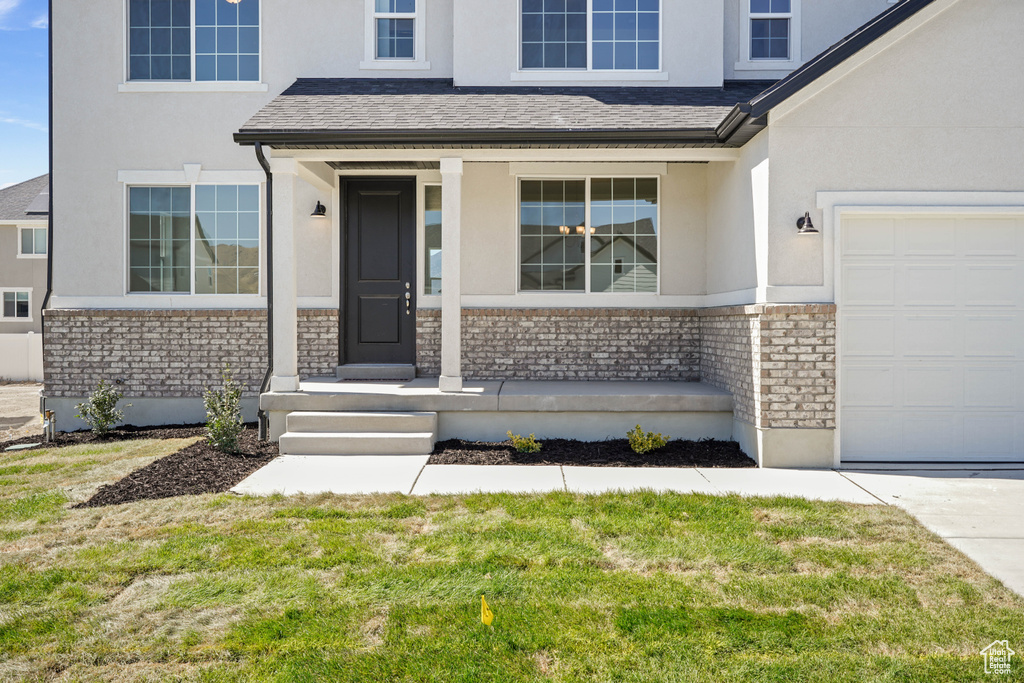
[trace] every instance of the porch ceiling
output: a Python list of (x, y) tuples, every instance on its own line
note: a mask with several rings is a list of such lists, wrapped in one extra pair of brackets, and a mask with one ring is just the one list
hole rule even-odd
[(329, 161), (328, 165), (335, 170), (348, 171), (383, 170), (440, 170), (440, 161), (353, 161), (349, 162)]

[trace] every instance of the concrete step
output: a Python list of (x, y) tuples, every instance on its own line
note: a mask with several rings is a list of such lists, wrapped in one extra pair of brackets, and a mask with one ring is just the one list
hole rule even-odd
[(410, 381), (416, 378), (416, 369), (414, 365), (389, 364), (345, 364), (337, 367), (336, 375), (339, 380), (387, 380)]
[(432, 452), (434, 444), (434, 432), (397, 433), (381, 432), (348, 433), (344, 432), (293, 433), (288, 432), (280, 437), (280, 454), (285, 455), (427, 455)]
[(391, 433), (436, 432), (437, 414), (432, 412), (309, 412), (297, 411), (289, 413), (286, 420), (287, 431), (291, 433), (321, 433), (325, 432), (344, 433), (386, 432)]

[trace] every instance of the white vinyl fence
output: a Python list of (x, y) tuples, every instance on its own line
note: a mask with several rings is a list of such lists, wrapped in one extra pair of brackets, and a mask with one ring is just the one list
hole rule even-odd
[(42, 334), (29, 332), (20, 334), (0, 334), (0, 379), (41, 382), (43, 378), (43, 365)]

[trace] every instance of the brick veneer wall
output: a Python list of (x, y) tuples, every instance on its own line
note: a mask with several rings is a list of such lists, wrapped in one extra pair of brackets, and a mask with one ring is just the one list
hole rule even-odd
[[(122, 381), (125, 394), (130, 397), (198, 397), (205, 387), (219, 384), (221, 370), (227, 362), (247, 395), (256, 395), (266, 369), (266, 315), (264, 310), (46, 310), (45, 315), (44, 365), (47, 395), (53, 397), (80, 397), (89, 394), (101, 379)], [(338, 316), (335, 310), (300, 310), (299, 315), (299, 372), (302, 377), (332, 375), (337, 364), (338, 336)]]
[[(698, 319), (694, 310), (676, 309), (463, 309), (462, 374), (467, 379), (630, 380), (698, 380), (700, 375), (700, 337)], [(417, 314), (417, 367), (421, 375), (436, 376), (440, 373), (440, 310), (419, 310)]]
[(702, 341), (701, 376), (704, 381), (731, 391), (735, 397), (737, 417), (761, 428), (835, 428), (835, 306), (826, 304), (802, 305), (766, 305), (759, 305), (701, 310), (699, 314)]

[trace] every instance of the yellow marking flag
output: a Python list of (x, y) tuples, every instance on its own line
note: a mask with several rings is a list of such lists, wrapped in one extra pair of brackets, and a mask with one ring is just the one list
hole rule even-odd
[(481, 620), (483, 624), (490, 626), (493, 623), (494, 615), (489, 607), (483, 595), (481, 595)]

